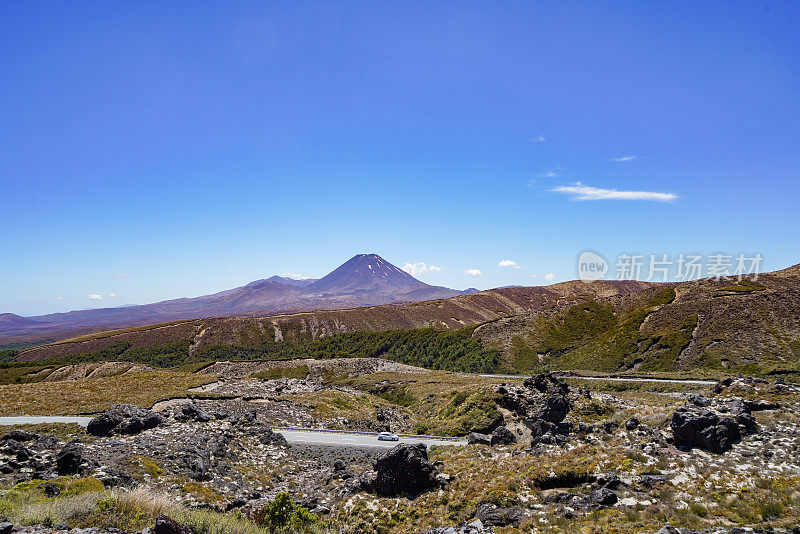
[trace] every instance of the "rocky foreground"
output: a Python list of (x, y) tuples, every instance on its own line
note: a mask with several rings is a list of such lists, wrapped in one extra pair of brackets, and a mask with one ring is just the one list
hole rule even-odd
[[(441, 534), (523, 531), (576, 531), (591, 525), (622, 531), (666, 534), (704, 532), (750, 532), (760, 525), (769, 525), (773, 532), (794, 532), (800, 498), (800, 434), (798, 423), (800, 392), (795, 385), (748, 378), (730, 379), (705, 392), (623, 395), (571, 385), (554, 375), (538, 375), (518, 384), (490, 384), (490, 397), (499, 415), (490, 426), (469, 433), (466, 446), (427, 449), (424, 445), (402, 445), (389, 449), (288, 443), (272, 426), (277, 422), (307, 418), (309, 407), (231, 394), (235, 378), (215, 385), (212, 398), (164, 402), (148, 409), (122, 404), (96, 416), (84, 432), (52, 433), (16, 428), (0, 437), (0, 479), (6, 487), (29, 487), (44, 499), (60, 499), (74, 492), (74, 483), (99, 484), (99, 490), (124, 492), (136, 487), (161, 492), (185, 506), (251, 516), (283, 492), (319, 519), (353, 532), (421, 532)], [(385, 404), (375, 406), (371, 421), (362, 418), (360, 426), (399, 430), (409, 423), (402, 409), (387, 411)], [(319, 380), (241, 381), (243, 387), (274, 391), (319, 391)], [(0, 520), (0, 532), (120, 532), (87, 525), (81, 530), (74, 525), (24, 526)], [(149, 525), (150, 532), (173, 532), (163, 526)]]

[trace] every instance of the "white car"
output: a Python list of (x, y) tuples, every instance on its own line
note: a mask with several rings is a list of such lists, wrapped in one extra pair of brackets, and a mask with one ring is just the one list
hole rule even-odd
[(378, 440), (387, 441), (399, 441), (399, 436), (396, 434), (389, 432), (380, 432), (378, 435)]

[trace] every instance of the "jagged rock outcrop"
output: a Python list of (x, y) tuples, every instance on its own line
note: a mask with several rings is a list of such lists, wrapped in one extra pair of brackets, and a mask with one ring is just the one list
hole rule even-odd
[(441, 487), (446, 484), (446, 479), (440, 475), (437, 468), (428, 460), (427, 449), (424, 444), (409, 445), (405, 444), (399, 444), (382, 455), (376, 460), (374, 465), (375, 475), (371, 475), (361, 478), (361, 488), (385, 496), (409, 495), (414, 496)]
[(689, 449), (695, 447), (701, 448), (716, 453), (723, 453), (727, 451), (745, 435), (756, 431), (757, 425), (747, 405), (739, 399), (715, 402), (713, 406), (710, 399), (700, 396), (692, 396), (686, 406), (678, 408), (672, 415), (670, 425), (673, 432), (673, 439), (676, 446)]
[(84, 455), (85, 451), (83, 445), (75, 441), (67, 443), (55, 456), (57, 472), (60, 476), (79, 474), (84, 470), (84, 464), (86, 460)]
[(514, 433), (505, 426), (500, 426), (495, 429), (492, 434), (490, 438), (490, 445), (507, 445), (511, 444), (516, 443), (517, 439)]
[(136, 434), (164, 423), (165, 419), (159, 414), (141, 409), (129, 404), (118, 404), (91, 420), (87, 427), (87, 432), (92, 435), (102, 437), (110, 436), (114, 432), (131, 435)]
[(572, 391), (567, 383), (559, 379), (552, 373), (535, 375), (525, 380), (521, 386), (502, 385), (494, 389), (498, 395), (497, 404), (510, 412), (513, 418), (521, 422), (531, 431), (532, 445), (545, 444), (560, 444), (567, 441), (566, 436), (571, 432), (571, 426), (563, 422), (570, 410), (573, 403), (572, 398), (585, 393), (580, 389)]
[(496, 526), (509, 526), (507, 525), (519, 526), (520, 522), (526, 517), (526, 513), (524, 509), (519, 506), (503, 507), (499, 507), (494, 504), (488, 503), (484, 503), (479, 506), (476, 512), (475, 516), (483, 525), (491, 527)]

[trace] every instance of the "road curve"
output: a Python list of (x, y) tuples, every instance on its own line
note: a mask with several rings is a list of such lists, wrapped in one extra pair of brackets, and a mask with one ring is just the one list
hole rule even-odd
[[(282, 434), (288, 442), (300, 444), (316, 444), (342, 446), (391, 448), (399, 443), (405, 443), (412, 444), (423, 443), (429, 447), (434, 445), (443, 446), (463, 445), (467, 442), (460, 439), (440, 439), (430, 436), (401, 435), (399, 441), (378, 441), (377, 433), (359, 432), (332, 431), (313, 429), (285, 428), (276, 428), (275, 432)], [(13, 425), (53, 423), (75, 423), (86, 428), (92, 417), (49, 416), (16, 416), (14, 417), (0, 417), (0, 426)]]
[[(574, 375), (565, 375), (558, 378), (567, 379), (593, 380), (602, 381), (631, 382), (661, 383), (672, 384), (682, 384), (708, 386), (713, 386), (718, 382), (709, 380), (675, 379), (670, 379), (622, 377), (594, 377)], [(516, 379), (524, 379), (530, 377), (530, 375), (508, 375), (486, 374), (481, 374), (477, 376), (488, 378), (507, 379), (509, 380)]]
[(84, 427), (86, 427), (93, 417), (54, 416), (25, 416), (0, 417), (0, 426), (7, 425), (39, 424), (50, 423), (74, 423)]
[(366, 433), (351, 433), (341, 432), (333, 433), (316, 430), (295, 430), (275, 429), (275, 432), (282, 434), (290, 443), (303, 444), (317, 444), (362, 447), (392, 448), (400, 443), (413, 444), (422, 443), (429, 447), (434, 446), (455, 446), (466, 445), (465, 441), (459, 439), (449, 440), (426, 437), (418, 437), (401, 435), (399, 441), (379, 441), (376, 434)]

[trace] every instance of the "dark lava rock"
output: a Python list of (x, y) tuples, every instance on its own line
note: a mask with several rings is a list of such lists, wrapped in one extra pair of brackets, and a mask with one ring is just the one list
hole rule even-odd
[(343, 471), (347, 469), (347, 466), (345, 462), (341, 459), (337, 459), (333, 464), (333, 468), (334, 472), (338, 472)]
[(605, 507), (614, 505), (618, 500), (617, 495), (612, 491), (606, 488), (602, 488), (591, 491), (586, 502), (593, 507)]
[(94, 418), (88, 423), (87, 430), (88, 433), (95, 436), (109, 436), (114, 428), (121, 423), (123, 419), (121, 416), (112, 414), (106, 412)]
[(607, 433), (612, 433), (616, 431), (619, 427), (618, 423), (614, 421), (604, 421), (601, 425), (602, 429)]
[(258, 438), (261, 443), (266, 445), (269, 444), (281, 446), (288, 446), (288, 442), (282, 434), (275, 432), (269, 427), (263, 426), (258, 433)]
[(491, 445), (491, 437), (490, 435), (474, 432), (470, 432), (467, 437), (467, 444), (474, 444)]
[(533, 421), (542, 420), (554, 423), (558, 423), (564, 420), (570, 409), (570, 402), (567, 396), (570, 391), (568, 385), (551, 374), (541, 374), (526, 379), (521, 387), (503, 386), (498, 387), (496, 391), (499, 395), (497, 404), (515, 414), (529, 426)]
[(596, 484), (598, 488), (616, 489), (620, 487), (622, 483), (619, 477), (616, 473), (605, 473), (598, 476), (596, 480)]
[(43, 493), (49, 497), (53, 497), (57, 496), (61, 493), (62, 487), (58, 484), (50, 482), (45, 483), (40, 485), (39, 488)]
[(744, 403), (748, 410), (752, 411), (756, 411), (773, 410), (778, 409), (781, 407), (780, 403), (761, 400), (745, 400)]
[(667, 482), (667, 478), (663, 475), (654, 475), (651, 474), (647, 475), (641, 475), (639, 478), (639, 483), (643, 486), (647, 488), (652, 488), (656, 486)]
[(106, 468), (104, 474), (97, 474), (96, 477), (103, 483), (105, 487), (118, 487), (131, 488), (136, 486), (137, 484), (132, 475), (123, 470), (112, 468)]
[(25, 462), (33, 456), (32, 452), (20, 442), (13, 439), (8, 439), (0, 442), (0, 450), (3, 450), (7, 455), (15, 456), (17, 462)]
[(670, 423), (673, 433), (675, 445), (687, 448), (698, 447), (717, 453), (721, 453), (730, 449), (734, 443), (739, 441), (741, 437), (739, 426), (734, 419), (727, 417), (722, 417), (718, 414), (707, 410), (698, 412), (689, 410), (685, 408), (680, 408), (674, 412)]
[(148, 412), (142, 419), (143, 425), (143, 429), (147, 430), (159, 426), (165, 422), (165, 418), (159, 414), (154, 412)]
[(130, 435), (139, 434), (144, 428), (144, 424), (142, 419), (138, 416), (134, 416), (129, 419), (124, 420), (116, 427), (115, 431), (121, 434), (125, 434)]
[(491, 445), (507, 445), (511, 444), (516, 443), (517, 439), (513, 432), (504, 426), (500, 426), (494, 430), (491, 436), (490, 441)]
[(14, 440), (22, 443), (35, 440), (39, 438), (39, 435), (29, 431), (22, 429), (12, 429), (3, 436), (0, 440)]
[(493, 504), (486, 503), (479, 506), (475, 515), (477, 519), (481, 521), (484, 526), (505, 526), (510, 525), (519, 526), (520, 521), (524, 518), (525, 512), (521, 507), (516, 506), (505, 508), (497, 506)]
[(58, 474), (62, 476), (81, 473), (82, 469), (81, 465), (84, 461), (84, 447), (78, 443), (73, 442), (69, 442), (56, 454), (56, 465)]
[(544, 498), (545, 503), (565, 505), (575, 509), (587, 511), (612, 506), (617, 503), (618, 497), (614, 492), (606, 488), (594, 489), (588, 494), (583, 495), (566, 492), (561, 492), (549, 495)]
[(191, 528), (183, 524), (179, 523), (173, 519), (163, 514), (159, 514), (156, 518), (153, 530), (156, 534), (194, 534)]
[(677, 409), (673, 414), (670, 423), (673, 433), (673, 439), (676, 446), (687, 448), (698, 447), (717, 453), (722, 453), (730, 449), (733, 444), (741, 440), (742, 436), (757, 431), (757, 424), (746, 404), (739, 399), (734, 399), (726, 404), (718, 407), (718, 411), (698, 407), (696, 402)]
[(195, 420), (199, 422), (209, 422), (212, 418), (208, 413), (201, 409), (196, 405), (192, 403), (183, 405), (181, 410), (184, 416), (188, 417)]
[(12, 523), (8, 522), (4, 522), (0, 523), (0, 534), (10, 534), (13, 530), (14, 526)]
[(44, 435), (37, 439), (30, 447), (35, 450), (40, 451), (48, 450), (52, 450), (58, 447), (60, 443), (59, 439), (53, 435)]
[(196, 481), (205, 481), (213, 479), (217, 474), (223, 474), (229, 470), (228, 459), (235, 459), (235, 456), (229, 445), (230, 441), (227, 437), (214, 433), (197, 432), (184, 435), (174, 447), (180, 457), (180, 463), (188, 476)]
[(413, 496), (443, 486), (437, 469), (428, 459), (426, 446), (422, 444), (411, 445), (405, 444), (399, 444), (380, 456), (375, 462), (374, 467), (377, 475), (362, 480), (362, 487), (384, 496), (409, 495)]
[(632, 417), (626, 421), (625, 424), (625, 428), (630, 431), (635, 430), (639, 427), (640, 423), (640, 422), (637, 417)]

